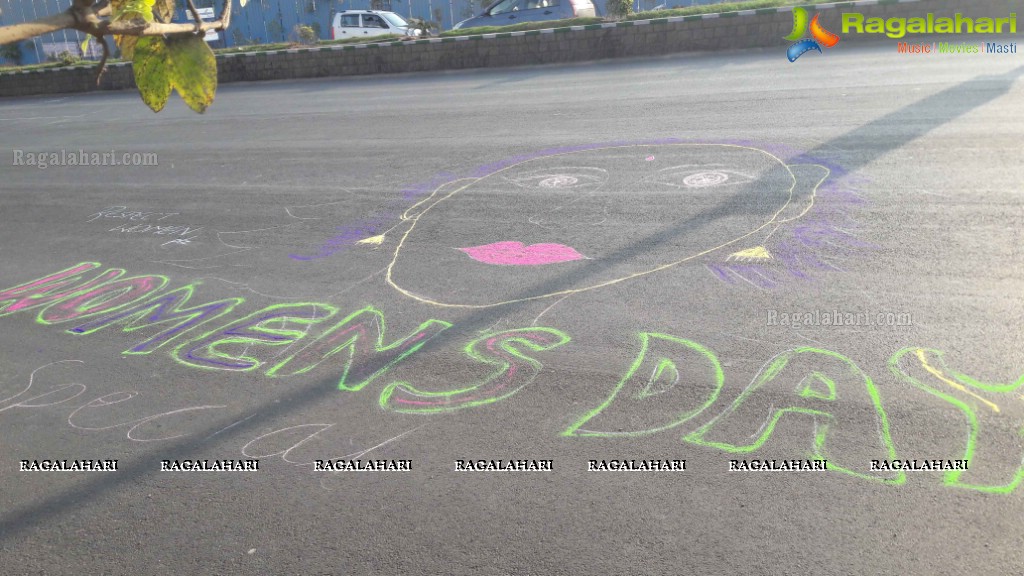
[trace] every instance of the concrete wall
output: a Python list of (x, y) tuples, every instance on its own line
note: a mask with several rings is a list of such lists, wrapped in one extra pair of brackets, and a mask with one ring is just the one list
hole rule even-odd
[[(349, 45), (218, 56), (218, 74), (220, 83), (475, 68), (573, 62), (698, 51), (711, 51), (760, 47), (779, 47), (781, 57), (789, 42), (782, 38), (791, 32), (793, 22), (790, 8), (760, 10), (533, 31), (362, 45)], [(952, 16), (958, 11), (973, 17), (1002, 17), (1019, 10), (1024, 26), (1024, 0), (864, 0), (818, 5), (824, 27), (840, 33), (840, 12), (856, 11), (868, 17), (912, 17), (931, 12), (939, 16)], [(93, 68), (78, 67), (0, 74), (0, 96), (18, 96), (96, 90)], [(112, 65), (104, 76), (98, 89), (113, 90), (134, 88), (133, 72), (128, 64)], [(877, 35), (842, 34), (839, 50), (845, 43), (888, 40)]]

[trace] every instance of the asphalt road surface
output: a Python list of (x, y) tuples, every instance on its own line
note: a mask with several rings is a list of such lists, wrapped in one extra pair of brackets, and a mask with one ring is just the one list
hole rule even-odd
[[(845, 47), (787, 62), (782, 49), (555, 67), (223, 86), (206, 115), (194, 115), (176, 98), (156, 116), (132, 92), (5, 100), (0, 105), (0, 569), (5, 574), (448, 574), (501, 575), (660, 574), (1015, 574), (1024, 564), (1020, 541), (1024, 347), (1022, 343), (1024, 128), (1020, 55), (900, 56), (893, 43)], [(162, 461), (259, 459), (258, 471), (161, 471)], [(117, 459), (118, 471), (20, 471), (62, 461)], [(316, 460), (406, 465), (411, 471), (314, 470)], [(481, 469), (514, 461), (552, 471), (456, 470), (458, 459)], [(800, 469), (824, 459), (826, 470), (764, 470), (771, 462)]]

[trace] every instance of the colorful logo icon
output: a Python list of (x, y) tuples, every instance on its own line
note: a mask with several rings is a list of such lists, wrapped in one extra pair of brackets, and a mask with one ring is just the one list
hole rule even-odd
[[(819, 14), (817, 14), (808, 22), (808, 11), (801, 7), (794, 7), (793, 12), (794, 25), (793, 30), (785, 39), (795, 42), (787, 51), (787, 56), (790, 62), (794, 62), (803, 54), (811, 50), (815, 50), (822, 54), (822, 45), (829, 48), (836, 45), (840, 40), (839, 36), (825, 29), (819, 22)], [(809, 28), (812, 39), (804, 38)]]

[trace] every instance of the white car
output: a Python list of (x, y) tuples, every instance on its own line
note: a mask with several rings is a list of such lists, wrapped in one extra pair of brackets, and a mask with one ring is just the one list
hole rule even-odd
[(410, 29), (410, 24), (396, 13), (387, 11), (365, 10), (346, 10), (335, 15), (332, 25), (331, 39), (366, 38), (385, 35), (414, 36), (419, 36), (422, 31)]

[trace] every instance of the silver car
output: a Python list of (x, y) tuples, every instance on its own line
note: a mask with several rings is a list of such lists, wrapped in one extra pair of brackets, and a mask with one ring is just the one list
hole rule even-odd
[(496, 0), (479, 15), (456, 24), (452, 29), (460, 29), (487, 26), (503, 26), (525, 22), (566, 19), (581, 17), (596, 17), (596, 10), (592, 0)]
[(416, 36), (420, 35), (420, 30), (410, 29), (410, 24), (396, 13), (387, 11), (365, 10), (346, 10), (335, 15), (332, 25), (331, 34), (331, 39), (366, 38), (385, 35)]

